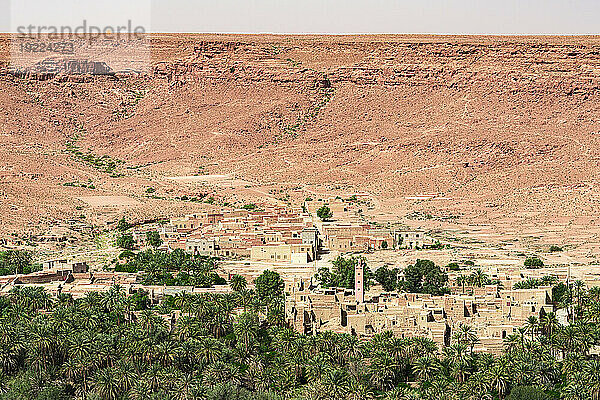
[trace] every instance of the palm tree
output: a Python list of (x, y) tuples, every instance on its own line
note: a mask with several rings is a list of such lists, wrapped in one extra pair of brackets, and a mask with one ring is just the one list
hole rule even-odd
[(471, 283), (475, 286), (480, 287), (484, 286), (489, 280), (487, 276), (481, 269), (477, 269), (471, 274), (470, 279)]
[(234, 332), (236, 336), (237, 341), (242, 347), (245, 353), (247, 354), (251, 345), (255, 339), (258, 333), (258, 318), (255, 314), (251, 313), (245, 313), (240, 316), (236, 324), (234, 324)]
[(176, 358), (179, 351), (179, 348), (175, 342), (171, 340), (165, 340), (155, 345), (155, 355), (157, 360), (164, 366), (168, 366), (172, 364)]
[(237, 297), (238, 305), (243, 307), (244, 311), (247, 311), (248, 309), (252, 304), (254, 300), (254, 294), (251, 290), (245, 289), (241, 290), (237, 292)]
[(323, 378), (322, 381), (323, 388), (330, 398), (335, 399), (339, 399), (346, 398), (350, 388), (348, 382), (348, 378), (344, 370), (338, 369), (334, 369), (326, 374)]
[(34, 323), (30, 329), (28, 341), (32, 349), (34, 349), (41, 358), (41, 364), (44, 370), (51, 364), (53, 365), (56, 354), (55, 350), (57, 349), (56, 336), (50, 324), (46, 321), (40, 321), (42, 322)]
[(439, 370), (437, 359), (429, 356), (425, 357), (421, 357), (417, 359), (413, 367), (413, 372), (416, 376), (420, 382), (431, 382)]
[(382, 400), (416, 400), (419, 398), (412, 389), (400, 386), (397, 386), (386, 392)]
[(566, 354), (572, 351), (575, 347), (575, 342), (577, 337), (577, 333), (574, 326), (570, 325), (559, 327), (553, 339), (557, 345), (560, 349), (564, 358)]
[(190, 337), (192, 337), (192, 333), (194, 324), (194, 319), (188, 316), (182, 316), (176, 320), (175, 333), (180, 341), (183, 341)]
[(349, 400), (370, 400), (375, 398), (374, 392), (371, 387), (364, 382), (360, 380), (353, 377), (350, 381), (348, 388), (348, 394), (346, 398)]
[(108, 312), (118, 313), (123, 311), (125, 303), (125, 294), (123, 288), (119, 285), (115, 285), (110, 287), (110, 288), (104, 295), (101, 302), (102, 304)]
[(5, 372), (3, 373), (9, 374), (17, 369), (19, 361), (19, 352), (13, 347), (8, 347), (0, 346), (0, 371)]
[(98, 371), (94, 377), (93, 382), (94, 390), (102, 400), (116, 400), (120, 398), (122, 389), (118, 372), (112, 368), (106, 368)]
[(375, 354), (371, 359), (371, 364), (369, 367), (371, 377), (370, 379), (372, 384), (379, 390), (384, 391), (393, 387), (396, 381), (399, 366), (389, 354), (383, 353)]
[(526, 329), (531, 335), (531, 340), (533, 341), (534, 340), (534, 336), (537, 331), (539, 323), (538, 318), (534, 316), (529, 316), (527, 320), (525, 325)]
[(179, 292), (174, 295), (173, 301), (173, 306), (178, 309), (185, 313), (189, 316), (191, 312), (191, 306), (193, 299), (189, 293), (185, 292)]
[(146, 330), (146, 334), (149, 335), (151, 331), (161, 330), (166, 330), (166, 323), (163, 318), (157, 315), (151, 310), (142, 310), (139, 315), (139, 321), (142, 328)]
[(465, 344), (469, 346), (472, 353), (475, 344), (480, 341), (475, 331), (471, 326), (465, 324), (461, 324), (456, 332), (455, 331), (454, 338), (460, 343)]
[(583, 375), (584, 381), (591, 395), (592, 400), (600, 400), (600, 360), (593, 359), (587, 361), (584, 365)]
[(596, 324), (587, 323), (582, 320), (578, 320), (574, 326), (575, 332), (574, 343), (575, 349), (583, 354), (587, 354), (595, 343), (596, 341), (596, 334), (597, 328)]
[(70, 357), (76, 360), (82, 361), (88, 359), (90, 355), (91, 349), (91, 343), (88, 336), (80, 333), (76, 335), (70, 336), (68, 344), (67, 351)]
[(542, 316), (540, 320), (540, 326), (544, 335), (551, 337), (558, 326), (558, 321), (554, 312), (550, 312)]
[(357, 362), (363, 358), (363, 347), (361, 343), (357, 337), (352, 335), (345, 335), (342, 339), (342, 346), (343, 350), (342, 355), (342, 359), (345, 364), (349, 364)]
[(575, 382), (571, 382), (561, 390), (561, 400), (589, 400), (589, 393), (586, 385), (581, 385)]
[(432, 339), (423, 337), (415, 337), (409, 339), (409, 342), (411, 350), (410, 351), (413, 359), (420, 357), (429, 355), (432, 356), (438, 353), (438, 346)]
[(503, 358), (501, 358), (496, 361), (492, 367), (488, 372), (491, 385), (495, 390), (501, 400), (506, 393), (510, 382), (510, 376), (508, 367), (507, 360)]
[(236, 274), (231, 277), (230, 284), (231, 288), (236, 292), (240, 292), (245, 289), (246, 289), (247, 283), (246, 279), (242, 276), (238, 274)]
[(174, 391), (176, 400), (189, 400), (197, 398), (192, 394), (196, 391), (199, 385), (199, 381), (198, 377), (195, 373), (187, 372), (180, 375), (177, 379), (175, 383), (175, 389)]
[(309, 382), (314, 381), (320, 381), (327, 373), (331, 372), (333, 368), (330, 361), (331, 357), (325, 353), (320, 353), (312, 357), (308, 360), (306, 366), (306, 374)]
[(130, 390), (129, 395), (129, 400), (151, 400), (152, 388), (151, 384), (145, 379), (141, 378), (142, 379), (138, 378)]
[(212, 338), (199, 338), (198, 347), (198, 358), (205, 364), (211, 364), (216, 362), (220, 359), (222, 352), (222, 345), (219, 341)]
[(460, 383), (464, 383), (467, 375), (471, 367), (472, 359), (471, 353), (467, 351), (467, 345), (462, 343), (455, 343), (443, 349), (443, 351), (445, 358), (451, 367), (451, 375)]
[(468, 282), (468, 277), (461, 275), (456, 278), (456, 285), (462, 287), (462, 294), (466, 293), (465, 292), (465, 286)]

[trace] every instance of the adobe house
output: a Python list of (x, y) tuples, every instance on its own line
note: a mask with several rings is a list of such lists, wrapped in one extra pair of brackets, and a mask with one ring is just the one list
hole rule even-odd
[(394, 239), (393, 247), (399, 249), (403, 248), (410, 249), (423, 248), (424, 244), (425, 234), (423, 231), (396, 231), (393, 233)]

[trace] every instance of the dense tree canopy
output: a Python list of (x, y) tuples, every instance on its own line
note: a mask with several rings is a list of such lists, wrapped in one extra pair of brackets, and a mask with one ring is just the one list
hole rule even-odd
[(115, 271), (120, 272), (142, 272), (141, 277), (142, 283), (149, 285), (165, 285), (169, 286), (188, 285), (200, 287), (209, 287), (213, 285), (219, 285), (226, 284), (226, 281), (215, 272), (217, 266), (215, 258), (204, 256), (191, 255), (180, 249), (177, 249), (171, 252), (166, 252), (151, 250), (143, 251), (133, 255), (129, 255), (115, 265)]
[[(471, 327), (463, 326), (454, 332), (450, 346), (440, 350), (431, 340), (423, 338), (397, 338), (388, 331), (364, 341), (350, 335), (324, 332), (312, 337), (298, 334), (283, 325), (281, 298), (264, 299), (245, 289), (236, 294), (216, 295), (212, 294), (168, 296), (162, 304), (151, 307), (143, 293), (127, 298), (122, 288), (115, 286), (106, 293), (92, 293), (78, 300), (64, 294), (54, 301), (42, 288), (18, 287), (7, 297), (0, 297), (0, 400), (90, 399), (95, 400), (181, 399), (350, 400), (360, 399), (465, 400), (486, 399), (535, 400), (560, 399), (597, 400), (600, 394), (600, 361), (590, 354), (591, 347), (600, 343), (599, 289), (587, 291), (574, 284), (569, 286), (573, 322), (566, 326), (560, 325), (553, 313), (531, 322), (505, 340), (505, 353), (500, 356), (473, 352), (473, 345), (478, 340)], [(174, 308), (180, 311), (175, 321), (169, 315)]]
[(29, 251), (23, 250), (9, 250), (7, 251), (0, 251), (0, 275), (27, 274), (39, 269), (41, 266), (32, 264), (33, 255)]
[(135, 248), (136, 243), (133, 237), (133, 235), (126, 233), (124, 233), (119, 235), (116, 239), (116, 246), (123, 249), (132, 250)]
[(151, 231), (146, 233), (146, 243), (150, 246), (156, 248), (160, 247), (163, 243), (163, 241), (160, 236), (160, 234), (156, 231)]
[(388, 292), (396, 290), (398, 287), (398, 281), (399, 269), (397, 268), (390, 269), (386, 264), (378, 269), (375, 273), (375, 280), (382, 286), (384, 290)]
[(434, 295), (441, 295), (448, 292), (446, 285), (448, 278), (447, 274), (442, 271), (440, 267), (430, 260), (417, 260), (414, 265), (408, 266), (404, 271), (404, 278), (400, 283), (403, 290), (414, 293), (426, 293)]
[(254, 281), (258, 297), (262, 299), (267, 299), (282, 296), (284, 288), (284, 283), (279, 274), (275, 272), (269, 270), (265, 270), (261, 275), (257, 277)]
[[(354, 288), (355, 282), (355, 272), (356, 264), (362, 260), (364, 261), (364, 258), (358, 257), (350, 257), (346, 258), (339, 255), (332, 263), (332, 268), (323, 267), (319, 268), (316, 278), (324, 288), (338, 287), (343, 288)], [(365, 266), (364, 273), (364, 283), (366, 288), (368, 288), (372, 280), (372, 274), (369, 268)]]

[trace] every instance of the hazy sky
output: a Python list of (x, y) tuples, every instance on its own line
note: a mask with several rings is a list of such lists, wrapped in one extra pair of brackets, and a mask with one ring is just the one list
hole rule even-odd
[[(19, 10), (10, 17), (11, 12), (0, 12), (0, 31), (14, 30), (15, 20), (43, 22), (47, 24), (77, 23), (84, 14), (88, 20), (96, 20), (108, 25), (121, 23), (125, 15), (130, 15), (144, 25), (149, 24), (152, 31), (193, 32), (306, 33), (403, 33), (504, 34), (600, 34), (600, 0), (369, 0), (365, 1), (357, 0), (120, 0), (86, 1), (64, 0), (0, 0), (2, 10), (9, 10), (11, 1), (18, 5)], [(151, 15), (151, 23), (147, 22), (147, 15)]]

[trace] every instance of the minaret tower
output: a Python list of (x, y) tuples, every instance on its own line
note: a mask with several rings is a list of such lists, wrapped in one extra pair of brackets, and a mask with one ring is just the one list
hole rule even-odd
[(358, 304), (364, 303), (364, 260), (362, 259), (358, 259), (355, 265), (355, 297)]

